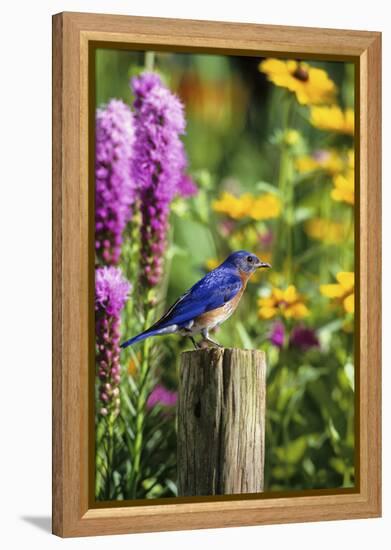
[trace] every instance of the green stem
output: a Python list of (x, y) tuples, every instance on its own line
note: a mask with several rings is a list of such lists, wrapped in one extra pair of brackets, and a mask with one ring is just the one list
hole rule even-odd
[[(352, 241), (354, 244), (355, 234), (355, 222), (354, 218), (353, 209), (349, 209), (347, 216), (348, 216), (348, 225), (346, 235), (346, 241), (348, 242)], [(341, 265), (342, 265), (344, 269), (349, 270), (352, 266), (352, 259), (350, 249), (350, 247), (344, 246), (342, 253), (342, 261)], [(354, 264), (354, 259), (353, 262)]]
[[(134, 431), (134, 439), (132, 457), (131, 456), (132, 468), (129, 489), (130, 498), (136, 498), (140, 493), (140, 484), (143, 478), (142, 473), (142, 455), (145, 442), (145, 431), (146, 405), (151, 385), (151, 371), (152, 367), (151, 360), (151, 351), (153, 343), (150, 339), (145, 339), (142, 345), (142, 357), (137, 377), (137, 395), (135, 404)], [(140, 300), (143, 310), (143, 321), (141, 331), (146, 330), (152, 323), (155, 318), (158, 306), (156, 302), (156, 295), (157, 289), (150, 289), (140, 286), (139, 291)], [(165, 280), (162, 285), (162, 289), (164, 294), (166, 293), (168, 280)], [(166, 274), (170, 264), (166, 260)]]
[(292, 182), (290, 179), (290, 158), (288, 146), (284, 144), (282, 148), (280, 160), (279, 186), (284, 204), (284, 210), (282, 218), (283, 227), (281, 227), (281, 232), (284, 237), (281, 242), (283, 243), (284, 249), (282, 256), (285, 260), (284, 265), (286, 278), (289, 283), (291, 281), (292, 273), (292, 265), (293, 243), (292, 233), (293, 199), (293, 193)]
[(145, 56), (145, 67), (146, 71), (151, 72), (154, 70), (155, 56), (155, 52), (153, 51), (146, 51)]
[[(136, 213), (129, 223), (125, 233), (130, 237), (125, 239), (124, 239), (121, 262), (127, 279), (129, 281), (134, 281), (137, 277), (137, 273), (135, 268), (139, 263), (139, 242), (140, 220)], [(132, 296), (127, 302), (123, 313), (122, 322), (121, 333), (129, 337), (134, 334), (139, 328), (135, 322), (135, 298), (136, 294), (135, 289), (133, 289)], [(131, 350), (126, 348), (123, 352), (124, 363), (127, 364), (131, 356)]]
[(106, 489), (106, 499), (109, 500), (112, 498), (113, 486), (112, 482), (113, 480), (113, 469), (114, 447), (114, 423), (112, 418), (108, 418), (107, 441), (107, 466)]
[[(278, 185), (281, 195), (283, 203), (283, 212), (279, 222), (278, 235), (278, 239), (283, 248), (280, 252), (280, 267), (284, 267), (285, 274), (288, 284), (292, 282), (293, 271), (292, 269), (293, 247), (293, 217), (294, 213), (293, 206), (294, 195), (293, 184), (291, 155), (289, 145), (285, 142), (284, 137), (281, 144), (280, 167), (278, 181)], [(284, 136), (289, 127), (292, 111), (292, 101), (289, 96), (284, 110), (282, 123)]]
[[(325, 220), (330, 221), (331, 208), (331, 203), (330, 192), (326, 185), (324, 185), (326, 181), (321, 179), (324, 189), (321, 200), (319, 210), (319, 217)], [(329, 262), (324, 260), (326, 256), (322, 256), (321, 260), (319, 263), (319, 280), (323, 282), (328, 281), (329, 266)], [(335, 249), (331, 246), (329, 250), (331, 254), (335, 257)]]
[[(142, 359), (140, 369), (138, 376), (139, 384), (139, 390), (136, 402), (134, 450), (132, 459), (133, 465), (132, 471), (131, 492), (131, 498), (137, 498), (138, 487), (141, 477), (141, 457), (144, 439), (144, 433), (145, 411), (149, 387), (147, 383), (146, 383), (150, 368), (150, 355), (151, 343), (147, 338), (143, 344), (143, 348)], [(146, 316), (145, 329), (149, 323), (149, 320), (151, 316), (151, 312)]]

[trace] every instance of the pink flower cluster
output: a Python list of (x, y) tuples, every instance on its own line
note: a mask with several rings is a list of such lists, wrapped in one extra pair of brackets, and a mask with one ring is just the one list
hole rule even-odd
[[(300, 325), (292, 327), (288, 342), (289, 346), (294, 347), (302, 351), (306, 351), (314, 347), (319, 347), (319, 340), (314, 329)], [(269, 337), (269, 341), (275, 346), (281, 348), (283, 347), (286, 339), (285, 332), (285, 324), (281, 321), (276, 321), (273, 325)]]
[(154, 406), (159, 405), (169, 407), (175, 406), (177, 402), (177, 392), (172, 391), (160, 384), (157, 384), (150, 394), (147, 401), (147, 407), (151, 410)]

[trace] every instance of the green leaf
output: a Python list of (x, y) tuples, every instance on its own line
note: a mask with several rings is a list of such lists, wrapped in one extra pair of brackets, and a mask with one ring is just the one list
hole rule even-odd
[(165, 479), (165, 482), (167, 486), (171, 491), (173, 494), (173, 495), (177, 496), (178, 494), (177, 487), (175, 483), (170, 479), (166, 478), (168, 479)]
[(184, 217), (187, 213), (189, 208), (188, 204), (185, 200), (181, 198), (176, 198), (171, 204), (171, 211), (180, 217)]
[(309, 365), (304, 365), (299, 367), (298, 374), (298, 382), (300, 386), (304, 386), (311, 382), (316, 380), (325, 373), (321, 369), (313, 367)]
[(192, 173), (192, 176), (196, 181), (199, 187), (208, 190), (212, 189), (213, 185), (211, 174), (206, 170), (199, 170)]
[(291, 465), (287, 465), (285, 466), (277, 466), (272, 469), (272, 473), (275, 479), (280, 480), (286, 479), (292, 477), (296, 470), (295, 466)]
[(354, 391), (355, 379), (355, 372), (354, 365), (350, 363), (346, 363), (344, 367), (344, 372), (349, 382), (349, 384), (352, 390)]
[(123, 385), (120, 389), (121, 393), (121, 399), (122, 403), (126, 406), (131, 415), (134, 416), (136, 415), (136, 410), (134, 405), (131, 400), (130, 395), (132, 395), (125, 390), (127, 389), (123, 389)]
[(331, 437), (334, 442), (338, 442), (341, 439), (339, 434), (335, 427), (335, 426), (331, 417), (330, 416), (328, 423), (329, 432)]
[(300, 437), (292, 441), (284, 447), (280, 447), (275, 449), (277, 457), (281, 462), (285, 462), (291, 464), (295, 464), (299, 462), (302, 458), (307, 448), (307, 436), (300, 436)]
[(236, 327), (242, 342), (242, 345), (247, 349), (253, 349), (253, 344), (251, 339), (248, 333), (243, 324), (239, 321), (236, 322)]
[(262, 192), (272, 193), (280, 197), (281, 197), (281, 193), (278, 187), (274, 185), (267, 182), (262, 181), (255, 183), (255, 189), (258, 191), (264, 191)]
[(300, 223), (314, 216), (314, 210), (313, 208), (305, 207), (299, 207), (295, 209), (293, 219), (293, 223), (296, 224)]
[(178, 245), (172, 244), (168, 249), (166, 253), (166, 258), (170, 260), (171, 260), (176, 256), (187, 257), (188, 255), (188, 251)]
[(339, 473), (342, 475), (344, 475), (346, 468), (346, 466), (343, 459), (335, 457), (331, 457), (329, 461), (330, 465)]
[(310, 458), (306, 458), (305, 460), (304, 458), (302, 465), (304, 470), (308, 476), (312, 477), (314, 476), (316, 471), (315, 466), (311, 459)]

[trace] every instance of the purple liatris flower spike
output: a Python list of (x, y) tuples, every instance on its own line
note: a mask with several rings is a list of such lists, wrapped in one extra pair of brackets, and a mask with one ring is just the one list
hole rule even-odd
[(119, 396), (120, 368), (120, 350), (119, 346), (120, 340), (119, 326), (121, 313), (132, 286), (123, 276), (120, 268), (104, 266), (96, 269), (95, 274), (95, 316), (98, 376), (100, 381), (99, 396), (102, 405), (99, 412), (104, 416), (112, 414), (114, 419), (119, 412), (120, 401)]
[(274, 346), (282, 348), (284, 344), (285, 334), (285, 329), (284, 324), (280, 321), (276, 321), (273, 325), (271, 332), (269, 336), (269, 340)]
[(97, 110), (96, 115), (96, 142), (95, 165), (95, 216), (96, 254), (99, 262), (114, 265), (118, 264), (120, 257), (123, 231), (131, 216), (131, 207), (135, 200), (136, 192), (131, 172), (131, 161), (133, 149), (134, 135), (133, 115), (130, 109), (126, 104), (119, 100), (112, 99), (105, 107)]
[(150, 394), (147, 401), (147, 407), (151, 409), (156, 405), (161, 405), (169, 407), (175, 406), (177, 402), (177, 392), (172, 391), (166, 388), (163, 385), (157, 384)]
[(135, 125), (135, 139), (133, 162), (133, 178), (140, 190), (142, 222), (141, 227), (141, 270), (143, 283), (151, 287), (159, 283), (162, 275), (163, 261), (168, 227), (169, 207), (174, 196), (179, 193), (192, 194), (189, 181), (185, 183), (183, 179), (187, 163), (184, 147), (180, 137), (185, 132), (185, 121), (183, 107), (180, 101), (162, 82), (159, 76), (153, 73), (144, 73), (132, 79), (131, 84), (134, 95)]
[(305, 351), (313, 347), (319, 347), (319, 341), (317, 336), (314, 330), (310, 328), (298, 325), (298, 326), (294, 327), (290, 335), (290, 339), (289, 341), (290, 345), (295, 347), (301, 350), (301, 351)]

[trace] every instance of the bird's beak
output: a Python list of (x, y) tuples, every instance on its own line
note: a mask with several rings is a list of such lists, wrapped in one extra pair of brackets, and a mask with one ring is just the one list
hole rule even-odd
[(269, 263), (261, 261), (260, 260), (260, 265), (259, 263), (258, 268), (270, 268), (272, 267)]

